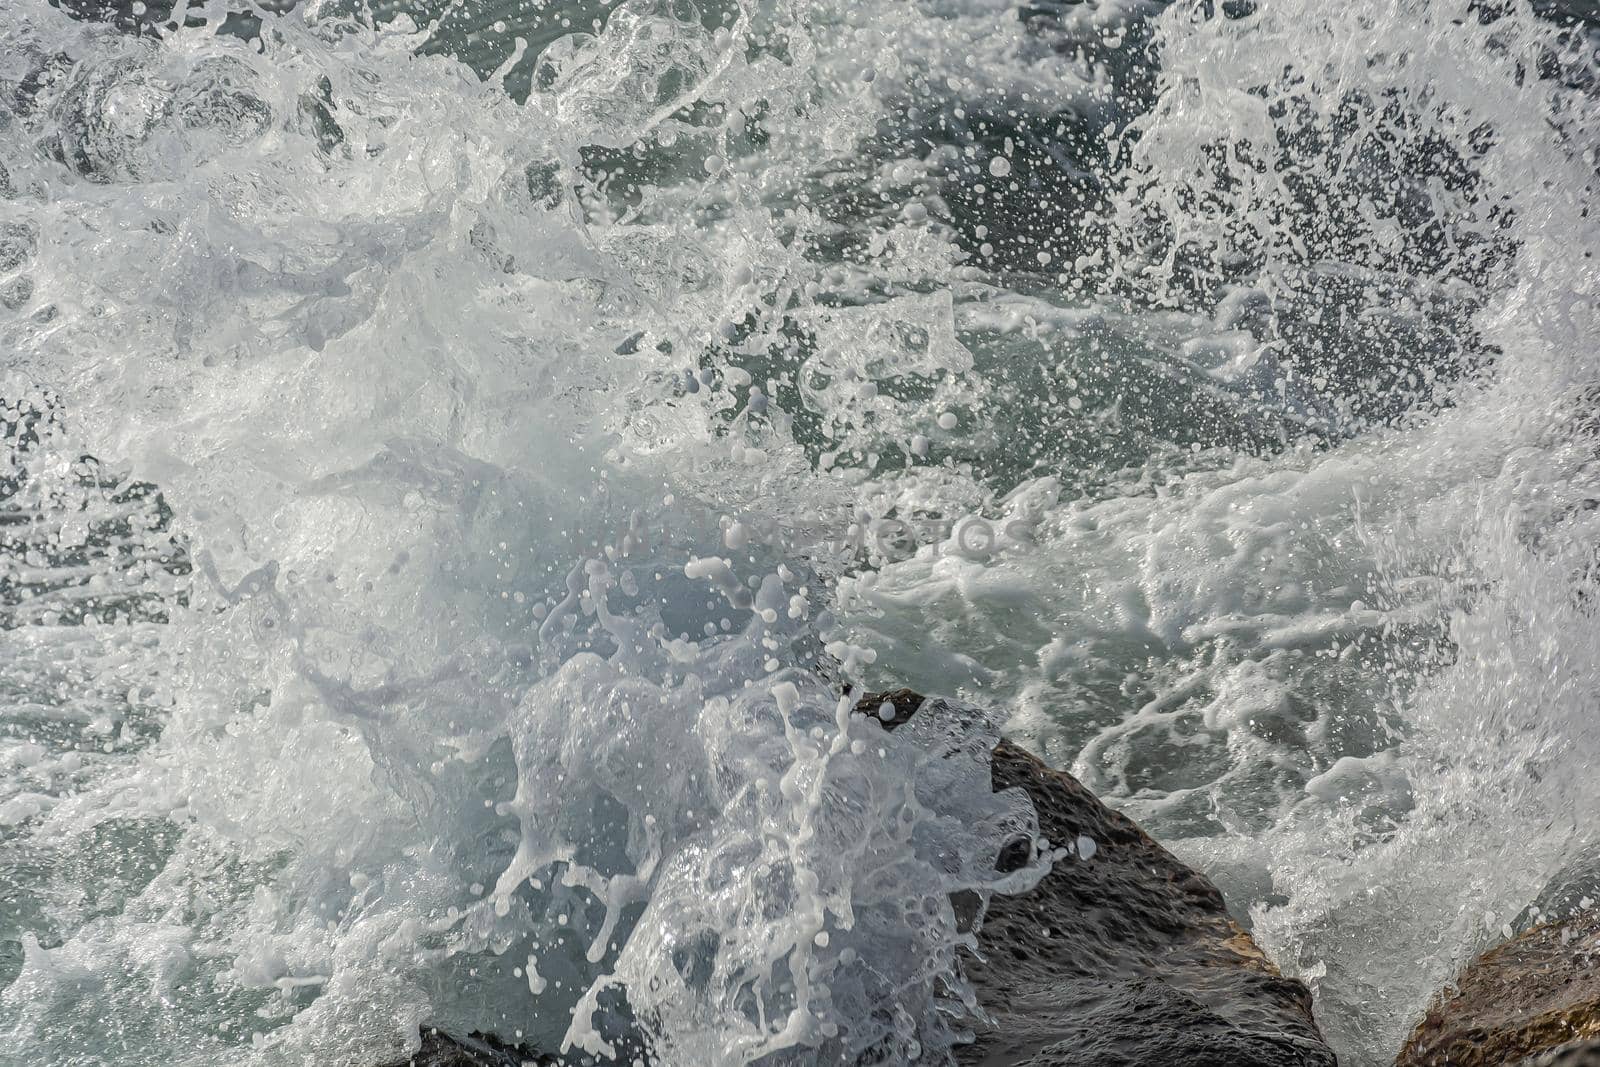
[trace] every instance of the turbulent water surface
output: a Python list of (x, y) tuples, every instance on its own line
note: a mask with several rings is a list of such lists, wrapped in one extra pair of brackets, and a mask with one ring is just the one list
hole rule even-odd
[[(1059, 853), (1002, 878), (991, 859), (1034, 813), (943, 754), (1012, 736), (1078, 776), (1216, 879), (1272, 956), (1316, 989), (1319, 1019), (1346, 1064), (1378, 1064), (1465, 954), (1599, 892), (1600, 417), (1595, 46), (1583, 11), (1503, 0), (1034, 0), (416, 0), (215, 6), (9, 0), (0, 18), (0, 1064), (370, 1064), (406, 1052), (423, 1020), (598, 1058), (692, 1064), (944, 1061), (973, 1012), (951, 892), (1026, 888)], [(951, 693), (993, 713), (937, 739), (889, 735), (838, 699), (844, 684)]]

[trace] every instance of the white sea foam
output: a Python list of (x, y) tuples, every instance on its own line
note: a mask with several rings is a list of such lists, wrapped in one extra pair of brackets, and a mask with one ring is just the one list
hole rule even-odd
[[(373, 1061), (395, 1054), (423, 1020), (483, 1027), (601, 1054), (642, 1038), (670, 1062), (739, 1063), (800, 1050), (936, 1056), (974, 1005), (954, 966), (961, 929), (949, 896), (1038, 876), (993, 872), (1000, 847), (1032, 827), (1027, 801), (991, 794), (982, 717), (954, 710), (894, 737), (849, 710), (820, 663), (807, 566), (746, 585), (776, 564), (766, 527), (687, 520), (662, 500), (718, 478), (735, 501), (786, 464), (782, 420), (756, 417), (747, 371), (697, 353), (749, 307), (805, 285), (792, 256), (740, 178), (709, 167), (677, 200), (739, 207), (726, 227), (678, 210), (615, 217), (578, 151), (632, 144), (665, 128), (712, 146), (729, 136), (716, 119), (766, 98), (786, 109), (811, 71), (744, 52), (752, 11), (710, 28), (688, 6), (635, 1), (619, 9), (600, 36), (547, 49), (533, 100), (523, 107), (445, 58), (423, 59), (403, 19), (377, 31), (316, 9), (267, 23), (261, 49), (201, 30), (154, 42), (72, 23), (44, 6), (6, 24), (9, 87), (32, 85), (5, 160), (31, 295), (7, 322), (9, 398), (48, 384), (73, 437), (50, 433), (26, 451), (42, 550), (59, 558), (86, 517), (47, 499), (47, 465), (86, 449), (157, 483), (192, 573), (150, 568), (165, 624), (96, 637), (88, 687), (116, 678), (108, 649), (133, 644), (161, 687), (151, 736), (83, 770), (76, 736), (9, 744), (0, 820), (50, 872), (22, 886), (39, 915), (20, 915), (24, 956), (4, 993), (7, 1047), (49, 1062), (108, 1055), (120, 1062)], [(44, 700), (50, 720), (93, 715), (65, 684)], [(84, 851), (97, 836), (133, 868), (101, 867)], [(35, 642), (47, 667), (81, 629)], [(714, 108), (701, 127), (673, 116), (688, 104)], [(104, 899), (63, 908), (74, 892)]]
[[(30, 1), (0, 17), (0, 333), (10, 456), (4, 638), (0, 885), (18, 902), (0, 918), (0, 1037), (35, 1063), (379, 1062), (430, 1021), (596, 1053), (644, 1035), (666, 1063), (794, 1062), (873, 1047), (893, 1058), (938, 1057), (971, 1004), (952, 964), (965, 938), (948, 893), (995, 887), (997, 847), (1032, 827), (1026, 806), (987, 791), (988, 723), (954, 703), (891, 735), (838, 700), (839, 673), (967, 697), (1211, 870), (1285, 966), (1316, 981), (1322, 1022), (1351, 1063), (1383, 1062), (1422, 996), (1592, 851), (1596, 471), (1587, 60), (1525, 11), (1482, 20), (1464, 4), (1170, 8), (1159, 17), (1160, 95), (1129, 133), (1117, 51), (1154, 7), (1040, 4), (1028, 22), (998, 3), (706, 5), (628, 0), (605, 22), (454, 8), (434, 29), (328, 2), (265, 20), (259, 45), (197, 29), (136, 39)], [(1042, 159), (1075, 175), (1092, 164), (1027, 140), (1071, 132), (1115, 164), (1109, 207), (1062, 263), (1076, 220), (1034, 185)], [(1042, 236), (1003, 272), (981, 248), (1003, 229)]]
[[(1237, 904), (1252, 900), (1257, 935), (1281, 961), (1318, 987), (1320, 1020), (1351, 1063), (1384, 1063), (1427, 998), (1471, 952), (1502, 935), (1562, 871), (1593, 853), (1596, 657), (1592, 611), (1599, 468), (1590, 413), (1595, 378), (1590, 154), (1575, 145), (1593, 125), (1593, 101), (1579, 90), (1589, 58), (1522, 11), (1490, 22), (1440, 4), (1421, 9), (1377, 3), (1337, 12), (1274, 4), (1245, 19), (1200, 19), (1176, 6), (1162, 21), (1163, 96), (1139, 130), (1117, 226), (1155, 244), (1117, 264), (1140, 286), (1187, 301), (1165, 272), (1211, 271), (1222, 292), (1240, 277), (1274, 314), (1292, 317), (1320, 257), (1340, 256), (1365, 293), (1391, 292), (1412, 232), (1398, 204), (1445, 221), (1451, 246), (1433, 251), (1429, 275), (1399, 279), (1411, 287), (1480, 285), (1472, 326), (1498, 355), (1493, 378), (1456, 393), (1452, 408), (1415, 423), (1367, 432), (1330, 450), (1289, 451), (1261, 461), (1217, 453), (1203, 469), (1153, 487), (1069, 502), (1048, 512), (1039, 541), (978, 565), (947, 546), (840, 585), (852, 632), (921, 683), (993, 694), (1013, 709), (1012, 728), (1169, 836), (1196, 835), (1184, 850), (1216, 873)], [(1176, 352), (1190, 359), (1244, 343), (1271, 373), (1220, 377), (1263, 404), (1340, 417), (1324, 382), (1286, 365), (1272, 328), (1210, 340), (1199, 322)], [(1027, 313), (1047, 348), (1070, 353), (1086, 322), (1046, 307)], [(1421, 175), (1420, 147), (1471, 158), (1473, 183)], [(1319, 195), (1364, 219), (1341, 237), (1316, 216)], [(1258, 165), (1255, 153), (1279, 144), (1307, 154), (1290, 168)], [(1376, 135), (1327, 152), (1340, 122)], [(1493, 233), (1512, 235), (1516, 255), (1495, 265)]]

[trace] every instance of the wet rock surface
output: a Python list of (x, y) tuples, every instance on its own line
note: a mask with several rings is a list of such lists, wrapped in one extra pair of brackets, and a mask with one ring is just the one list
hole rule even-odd
[(1543, 1067), (1600, 1067), (1600, 909), (1571, 918), (1537, 926), (1479, 956), (1460, 973), (1453, 986), (1439, 994), (1398, 1055), (1396, 1067), (1498, 1067), (1509, 1064)]
[[(1007, 741), (994, 749), (991, 766), (994, 789), (1022, 787), (1035, 803), (1041, 832), (1052, 847), (1069, 849), (1037, 887), (1016, 896), (993, 896), (977, 933), (979, 953), (966, 961), (967, 974), (992, 1020), (974, 1023), (975, 1042), (957, 1050), (957, 1062), (977, 1067), (1334, 1067), (1336, 1060), (1316, 1028), (1307, 987), (1281, 974), (1230, 916), (1213, 883), (1166, 851), (1129, 819), (1104, 805), (1080, 783)], [(560, 1062), (479, 1035), (463, 1040), (427, 1032), (418, 1057), (382, 1067), (471, 1067)], [(891, 731), (919, 713), (936, 714), (954, 707), (905, 690), (863, 698), (857, 712), (876, 715)], [(1032, 860), (1034, 843), (1022, 839), (1006, 844), (995, 862), (1001, 871), (1020, 868)]]
[[(976, 1042), (958, 1051), (958, 1062), (985, 1067), (1147, 1067), (1158, 1063), (1194, 1067), (1305, 1067), (1336, 1063), (1313, 1021), (1310, 993), (1300, 982), (1285, 978), (1227, 913), (1221, 894), (1210, 881), (1166, 851), (1129, 819), (1104, 805), (1078, 781), (1007, 741), (993, 751), (993, 788), (1021, 787), (1035, 803), (1041, 832), (1052, 846), (1070, 848), (1041, 883), (1025, 894), (992, 897), (978, 934), (979, 957), (967, 961), (967, 973), (993, 1022), (976, 1026)], [(908, 690), (861, 700), (860, 710), (875, 712), (886, 703), (893, 706), (890, 729), (924, 709), (924, 699)], [(999, 866), (1027, 862), (1026, 850), (998, 857)]]
[(454, 1036), (426, 1026), (421, 1033), (422, 1046), (414, 1056), (384, 1063), (381, 1067), (525, 1067), (531, 1065), (542, 1067), (558, 1062), (524, 1046), (509, 1045), (490, 1035), (475, 1032), (466, 1036)]

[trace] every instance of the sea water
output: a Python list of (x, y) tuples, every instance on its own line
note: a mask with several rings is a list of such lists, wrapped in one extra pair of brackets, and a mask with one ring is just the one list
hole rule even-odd
[[(0, 1062), (23, 1064), (371, 1064), (405, 1055), (426, 1022), (608, 1061), (689, 1064), (942, 1061), (983, 1009), (959, 974), (972, 929), (951, 898), (1025, 889), (1067, 855), (1039, 837), (1026, 799), (990, 792), (984, 753), (1002, 732), (1073, 772), (1218, 882), (1265, 949), (1316, 991), (1319, 1021), (1346, 1063), (1384, 1063), (1428, 997), (1468, 956), (1514, 929), (1596, 898), (1600, 365), (1596, 361), (1594, 40), (1580, 17), (1509, 2), (1220, 3), (777, 0), (264, 4), (252, 11), (17, 2), (0, 13), (0, 505)], [(842, 695), (900, 684), (955, 700), (892, 735)], [(1034, 861), (1002, 876), (992, 858), (1023, 836)]]

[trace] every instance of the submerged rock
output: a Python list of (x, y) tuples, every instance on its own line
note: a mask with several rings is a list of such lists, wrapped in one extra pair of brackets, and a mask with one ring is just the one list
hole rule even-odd
[[(1008, 741), (993, 750), (993, 788), (1022, 787), (1036, 804), (1041, 834), (1055, 847), (1070, 850), (1035, 888), (1024, 894), (991, 898), (978, 933), (979, 957), (967, 960), (967, 975), (994, 1022), (977, 1026), (975, 1043), (957, 1051), (959, 1063), (984, 1066), (1027, 1065), (1034, 1067), (1319, 1067), (1336, 1063), (1313, 1021), (1310, 993), (1301, 982), (1285, 978), (1227, 913), (1222, 896), (1211, 882), (1163, 849), (1130, 819), (1104, 805), (1072, 776), (1055, 770)], [(923, 698), (907, 690), (863, 699), (858, 709), (879, 714), (891, 730), (922, 708)], [(1002, 867), (1027, 863), (1028, 848), (1022, 843), (997, 858)]]
[(1401, 1050), (1395, 1067), (1499, 1067), (1510, 1064), (1544, 1067), (1600, 1066), (1600, 909), (1567, 919), (1537, 926), (1479, 956), (1460, 973), (1452, 987), (1440, 993)]

